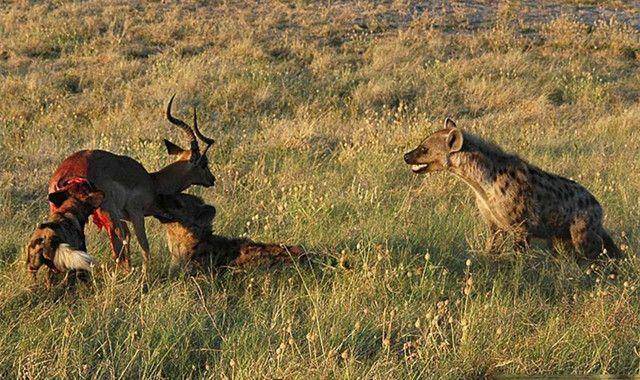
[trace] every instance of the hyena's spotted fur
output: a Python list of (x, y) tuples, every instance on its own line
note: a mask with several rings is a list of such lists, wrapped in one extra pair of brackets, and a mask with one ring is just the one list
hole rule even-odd
[(289, 263), (304, 257), (305, 253), (301, 247), (255, 242), (245, 238), (235, 238), (222, 236), (214, 234), (212, 230), (212, 223), (216, 213), (215, 207), (207, 204), (200, 198), (189, 194), (160, 195), (158, 207), (170, 218), (160, 220), (166, 227), (168, 244), (172, 259), (172, 264), (182, 266), (186, 269), (198, 267), (203, 269), (222, 266), (241, 267), (248, 267), (260, 265), (270, 266), (279, 263)]
[(516, 249), (527, 247), (531, 238), (547, 239), (553, 243), (571, 242), (576, 249), (590, 259), (594, 259), (605, 250), (610, 257), (620, 257), (620, 251), (602, 225), (603, 211), (595, 197), (584, 187), (572, 180), (546, 172), (528, 163), (515, 155), (506, 153), (500, 148), (458, 128), (452, 120), (445, 119), (445, 128), (430, 135), (415, 149), (405, 154), (406, 163), (411, 164), (414, 172), (421, 173), (445, 170), (454, 174), (470, 186), (475, 193), (477, 205), (491, 232), (486, 248), (491, 251), (495, 248), (495, 236), (502, 232), (509, 231), (515, 235)]

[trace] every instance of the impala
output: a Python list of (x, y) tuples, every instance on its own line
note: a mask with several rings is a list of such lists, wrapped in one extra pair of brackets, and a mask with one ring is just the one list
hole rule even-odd
[[(209, 168), (206, 153), (215, 141), (203, 135), (198, 128), (195, 106), (193, 113), (193, 128), (189, 127), (185, 122), (172, 116), (171, 109), (175, 94), (169, 101), (166, 112), (167, 119), (187, 136), (190, 142), (190, 149), (184, 149), (165, 139), (164, 141), (168, 154), (177, 157), (174, 162), (156, 172), (148, 172), (136, 159), (101, 150), (84, 150), (74, 153), (63, 161), (50, 179), (48, 190), (50, 196), (67, 187), (69, 183), (86, 181), (104, 193), (104, 200), (100, 206), (93, 214), (93, 220), (99, 228), (105, 228), (109, 236), (113, 258), (119, 267), (129, 270), (129, 243), (130, 233), (125, 221), (130, 222), (143, 253), (143, 272), (146, 273), (150, 253), (145, 227), (145, 216), (154, 216), (162, 218), (162, 213), (156, 206), (156, 196), (178, 193), (193, 185), (208, 187), (214, 186), (215, 179)], [(205, 143), (204, 150), (200, 150), (198, 138)], [(56, 206), (51, 202), (50, 206), (53, 212)]]

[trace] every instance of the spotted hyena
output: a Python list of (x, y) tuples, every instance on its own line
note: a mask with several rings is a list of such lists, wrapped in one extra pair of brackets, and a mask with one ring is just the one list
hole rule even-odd
[(172, 266), (182, 266), (188, 270), (194, 267), (205, 268), (225, 266), (238, 267), (249, 267), (259, 265), (265, 265), (269, 266), (279, 263), (287, 263), (304, 257), (305, 253), (301, 247), (255, 242), (245, 238), (239, 238), (227, 237), (214, 234), (212, 230), (212, 224), (216, 214), (216, 210), (214, 206), (206, 204), (201, 198), (188, 194), (160, 195), (158, 206), (168, 218), (159, 220), (165, 225), (167, 233), (167, 240), (172, 259)]
[(416, 148), (404, 155), (405, 162), (411, 165), (414, 173), (448, 171), (460, 178), (474, 191), (480, 213), (492, 232), (487, 242), (487, 250), (494, 251), (496, 236), (506, 231), (514, 234), (517, 250), (527, 247), (531, 238), (546, 239), (552, 243), (571, 242), (575, 249), (590, 259), (595, 259), (602, 251), (615, 258), (622, 254), (602, 225), (603, 213), (602, 208), (596, 199), (586, 188), (571, 180), (545, 171), (528, 163), (515, 155), (506, 153), (500, 148), (458, 128), (452, 119), (446, 118), (445, 128), (435, 132), (422, 141)]

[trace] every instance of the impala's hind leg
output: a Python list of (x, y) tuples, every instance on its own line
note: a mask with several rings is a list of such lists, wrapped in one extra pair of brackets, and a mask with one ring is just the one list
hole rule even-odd
[(128, 251), (129, 249), (129, 238), (130, 234), (126, 224), (118, 214), (103, 208), (101, 208), (98, 213), (100, 221), (100, 225), (106, 229), (109, 236), (112, 253), (112, 257), (116, 263), (117, 267), (121, 268), (128, 272), (130, 268)]

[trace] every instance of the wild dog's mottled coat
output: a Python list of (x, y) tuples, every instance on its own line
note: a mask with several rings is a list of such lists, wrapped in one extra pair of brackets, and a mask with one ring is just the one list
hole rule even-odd
[(38, 270), (43, 264), (49, 268), (48, 282), (52, 273), (78, 269), (88, 270), (95, 262), (92, 257), (86, 253), (86, 245), (84, 231), (84, 227), (89, 217), (100, 205), (104, 197), (104, 193), (96, 189), (88, 182), (81, 183), (73, 183), (63, 189), (49, 195), (49, 199), (55, 206), (55, 211), (51, 212), (46, 222), (39, 224), (31, 236), (26, 248), (27, 252), (27, 267), (34, 279)]
[(584, 187), (572, 180), (545, 171), (528, 163), (515, 155), (506, 153), (498, 147), (456, 127), (454, 122), (447, 118), (444, 128), (427, 137), (417, 148), (405, 154), (406, 163), (411, 164), (414, 172), (419, 173), (447, 170), (466, 182), (475, 193), (477, 205), (483, 218), (491, 229), (491, 235), (487, 243), (487, 249), (493, 250), (495, 246), (494, 238), (497, 232), (509, 231), (515, 234), (517, 249), (528, 245), (530, 238), (548, 239), (552, 241), (570, 241), (576, 249), (590, 259), (595, 259), (605, 248), (609, 256), (620, 257), (620, 251), (602, 225), (603, 211), (595, 197)]

